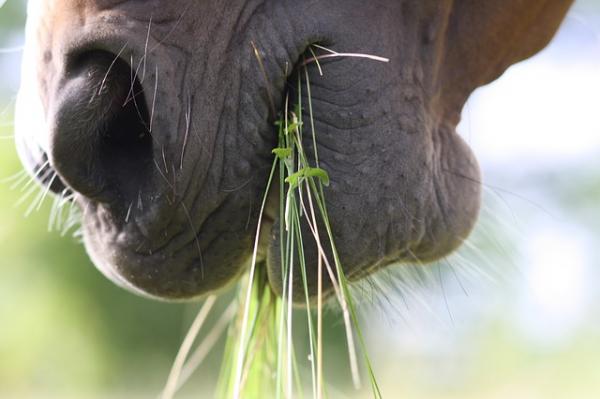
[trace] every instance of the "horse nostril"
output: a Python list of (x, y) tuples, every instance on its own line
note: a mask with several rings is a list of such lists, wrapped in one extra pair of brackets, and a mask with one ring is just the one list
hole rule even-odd
[(141, 84), (128, 64), (113, 54), (103, 51), (88, 51), (74, 58), (67, 64), (64, 82), (56, 93), (50, 111), (50, 163), (67, 185), (82, 195), (101, 201), (110, 201), (135, 198), (142, 187), (153, 159), (153, 144), (149, 129), (148, 109)]

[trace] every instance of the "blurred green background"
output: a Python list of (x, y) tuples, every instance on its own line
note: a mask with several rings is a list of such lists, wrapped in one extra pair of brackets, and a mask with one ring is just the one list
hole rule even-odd
[[(398, 289), (400, 276), (383, 276), (376, 284), (389, 286), (382, 293), (368, 285), (356, 291), (363, 294), (362, 319), (385, 398), (600, 398), (600, 256), (600, 42), (600, 5), (596, 0), (578, 1), (556, 40), (544, 53), (510, 70), (501, 80), (477, 92), (467, 106), (460, 131), (479, 156), (486, 176), (485, 204), (479, 227), (460, 253), (431, 268), (430, 279), (408, 291)], [(48, 232), (49, 198), (39, 212), (24, 216), (34, 196), (16, 205), (26, 192), (7, 179), (21, 171), (12, 140), (12, 114), (19, 76), (18, 72), (25, 6), (22, 0), (9, 0), (0, 10), (0, 179), (5, 179), (0, 185), (0, 398), (113, 398), (156, 397), (164, 383), (172, 361), (198, 306), (165, 304), (139, 298), (114, 286), (97, 272), (76, 239)], [(327, 317), (328, 372), (332, 380), (331, 397), (368, 397), (367, 391), (352, 391), (343, 344), (343, 326), (334, 311)], [(218, 372), (221, 345), (216, 348), (180, 397), (211, 397)], [(216, 315), (226, 304), (218, 303)]]

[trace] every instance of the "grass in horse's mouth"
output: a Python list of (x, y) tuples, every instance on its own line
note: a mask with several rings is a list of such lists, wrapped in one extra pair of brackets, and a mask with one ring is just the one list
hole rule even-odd
[[(374, 397), (380, 398), (381, 394), (368, 356), (348, 282), (339, 259), (327, 211), (325, 199), (329, 177), (326, 170), (319, 167), (308, 67), (313, 62), (323, 74), (319, 59), (335, 57), (357, 57), (386, 62), (383, 58), (362, 54), (340, 54), (320, 46), (310, 46), (304, 60), (297, 67), (297, 98), (293, 99), (287, 94), (283, 114), (277, 122), (278, 144), (272, 151), (274, 157), (260, 211), (253, 256), (249, 271), (239, 284), (237, 297), (189, 358), (194, 340), (217, 297), (211, 295), (205, 302), (181, 347), (162, 395), (163, 398), (171, 398), (198, 366), (212, 345), (228, 326), (227, 339), (218, 386), (218, 397), (247, 398), (259, 397), (292, 398), (295, 394), (303, 397), (303, 384), (295, 353), (293, 311), (294, 266), (299, 265), (304, 289), (306, 324), (307, 328), (312, 397), (320, 399), (326, 396), (323, 362), (323, 278), (329, 278), (333, 286), (333, 295), (341, 310), (345, 327), (350, 367), (355, 387), (360, 387), (359, 362), (358, 352), (362, 355)], [(280, 255), (283, 280), (283, 291), (281, 297), (275, 295), (269, 286), (265, 264), (257, 262), (258, 242), (267, 196), (273, 184), (279, 184)], [(316, 305), (309, 295), (303, 241), (311, 239), (316, 240), (318, 253)], [(302, 143), (304, 133), (312, 135), (314, 164), (310, 162)], [(303, 237), (300, 223), (307, 223), (313, 237)], [(325, 226), (326, 236), (320, 236), (317, 225)], [(303, 84), (306, 88), (307, 105), (302, 102)], [(262, 65), (262, 60), (255, 47), (256, 60)], [(294, 110), (290, 109), (290, 103), (296, 103)], [(325, 53), (317, 55), (315, 49)], [(303, 116), (308, 116), (308, 121), (303, 121)], [(324, 247), (333, 255), (328, 256)]]

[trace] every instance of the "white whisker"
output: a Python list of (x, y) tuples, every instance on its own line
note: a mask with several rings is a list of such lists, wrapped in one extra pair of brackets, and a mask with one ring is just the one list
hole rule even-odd
[(153, 124), (156, 101), (157, 92), (158, 88), (158, 65), (155, 65), (155, 81), (153, 97), (150, 116), (149, 128), (149, 132), (152, 133)]
[(125, 223), (128, 223), (130, 219), (131, 213), (133, 206), (133, 202), (131, 202), (128, 208), (127, 213), (125, 219)]
[[(96, 95), (100, 96), (101, 95), (111, 70), (115, 64), (119, 59), (121, 55), (126, 48), (128, 44), (128, 42), (126, 42), (122, 47), (119, 52), (118, 52), (109, 66), (102, 80), (99, 88), (96, 93)], [(90, 98), (90, 103), (93, 101), (94, 97), (93, 95), (91, 99)]]
[(0, 184), (6, 184), (12, 182), (16, 180), (20, 180), (27, 176), (27, 170), (23, 169), (11, 176), (1, 179), (0, 180)]
[(183, 209), (193, 235), (198, 252), (199, 256), (201, 273), (201, 278), (204, 279), (204, 268), (202, 252), (200, 243), (197, 232), (196, 231), (190, 214), (184, 202), (182, 201), (181, 200), (181, 205)]
[(188, 106), (185, 114), (186, 126), (184, 137), (184, 139), (182, 147), (180, 165), (180, 170), (183, 170), (183, 166), (184, 158), (188, 140), (190, 127), (191, 117), (191, 99), (189, 95), (188, 96)]
[(0, 54), (6, 54), (22, 52), (24, 48), (24, 46), (22, 45), (20, 46), (10, 47), (0, 48)]
[(142, 58), (143, 61), (142, 76), (140, 80), (142, 82), (144, 81), (146, 74), (146, 69), (148, 50), (148, 45), (149, 41), (152, 22), (153, 15), (151, 13), (149, 20), (148, 28), (144, 47), (144, 54)]

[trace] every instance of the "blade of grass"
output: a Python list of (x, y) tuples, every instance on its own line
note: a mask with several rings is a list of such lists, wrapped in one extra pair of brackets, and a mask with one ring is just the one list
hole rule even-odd
[(234, 300), (227, 308), (205, 338), (194, 351), (185, 364), (181, 372), (175, 393), (185, 384), (201, 364), (207, 355), (214, 346), (231, 321), (237, 309), (237, 304)]
[(262, 220), (271, 184), (276, 167), (276, 160), (274, 160), (269, 177), (267, 185), (260, 209), (256, 232), (255, 240), (249, 275), (248, 287), (244, 305), (244, 309), (240, 337), (240, 345), (237, 357), (237, 367), (233, 396), (236, 399), (240, 398), (241, 390), (241, 380), (243, 369), (246, 345), (247, 345), (246, 339), (247, 329), (254, 277), (256, 266)]
[(216, 295), (211, 295), (206, 299), (197, 316), (193, 322), (181, 346), (174, 362), (162, 395), (162, 399), (171, 399), (173, 396), (177, 388), (178, 380), (186, 358), (207, 316), (214, 304), (216, 299)]

